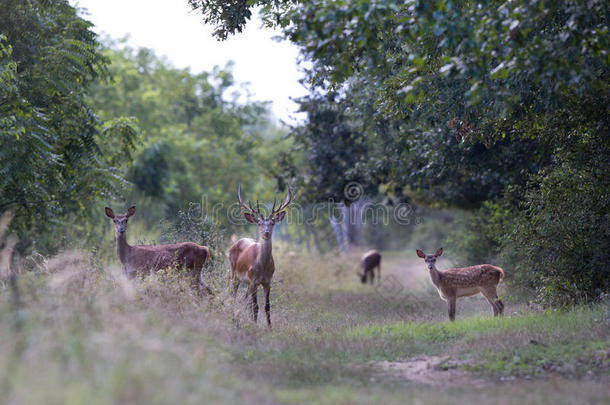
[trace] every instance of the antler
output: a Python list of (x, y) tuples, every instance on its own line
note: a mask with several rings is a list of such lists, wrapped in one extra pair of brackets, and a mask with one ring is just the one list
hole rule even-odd
[[(260, 216), (260, 210), (254, 210), (250, 201), (249, 200), (248, 206), (245, 205), (242, 199), (241, 194), (241, 185), (239, 185), (238, 190), (238, 199), (242, 212), (243, 215), (244, 211), (244, 210), (256, 216)], [(257, 205), (258, 207), (258, 203), (257, 201)]]
[(276, 203), (274, 198), (274, 204), (272, 210), (272, 215), (274, 215), (284, 210), (289, 204), (291, 202), (292, 196), (291, 190), (289, 186), (288, 187), (288, 192), (286, 197), (284, 201), (276, 211), (275, 207)]
[[(238, 199), (243, 215), (244, 211), (249, 212), (249, 213), (258, 217), (263, 217), (260, 211), (260, 207), (258, 199), (256, 202), (256, 209), (254, 209), (250, 200), (247, 207), (242, 200), (241, 193), (241, 184), (238, 188)], [(277, 201), (275, 197), (271, 212), (271, 216), (272, 216), (284, 210), (288, 206), (292, 199), (292, 192), (288, 186), (288, 193), (283, 203), (276, 209)]]

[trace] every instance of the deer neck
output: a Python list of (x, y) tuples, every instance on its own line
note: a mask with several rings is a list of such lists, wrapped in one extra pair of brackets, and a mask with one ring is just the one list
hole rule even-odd
[(260, 268), (266, 268), (268, 264), (272, 258), (272, 243), (271, 238), (267, 239), (261, 238), (260, 245), (261, 247), (259, 256), (258, 261)]
[(436, 267), (436, 265), (434, 265), (429, 271), (431, 280), (436, 287), (439, 287), (440, 283), (441, 276), (440, 272), (441, 273)]
[(126, 232), (120, 233), (116, 232), (116, 247), (117, 255), (121, 263), (125, 264), (127, 260), (128, 253), (130, 250), (131, 246), (127, 243)]

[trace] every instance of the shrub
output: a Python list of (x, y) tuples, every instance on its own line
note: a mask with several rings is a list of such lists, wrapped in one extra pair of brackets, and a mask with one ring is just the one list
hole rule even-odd
[(518, 272), (531, 274), (540, 299), (546, 304), (565, 305), (580, 301), (591, 301), (610, 291), (610, 179), (606, 170), (610, 166), (607, 142), (603, 138), (591, 139), (583, 136), (571, 153), (561, 151), (563, 157), (552, 166), (535, 177), (522, 205), (523, 210), (518, 218), (509, 243), (504, 247), (518, 252), (520, 258), (517, 268)]
[(188, 241), (207, 246), (210, 250), (211, 258), (204, 266), (203, 275), (204, 282), (214, 290), (219, 291), (225, 289), (227, 277), (226, 272), (225, 258), (226, 244), (223, 238), (223, 229), (210, 218), (202, 209), (200, 204), (196, 203), (189, 203), (188, 209), (179, 211), (177, 216), (174, 222), (170, 222), (162, 223), (162, 230), (160, 238), (160, 243), (178, 243)]
[(161, 224), (163, 229), (159, 242), (164, 244), (171, 243), (177, 243), (187, 241), (193, 242), (207, 246), (212, 251), (221, 250), (224, 245), (223, 240), (223, 231), (202, 209), (200, 204), (191, 202), (186, 210), (179, 211), (177, 217), (174, 222)]
[(462, 265), (469, 265), (483, 263), (491, 263), (498, 264), (503, 260), (499, 256), (502, 250), (503, 243), (507, 234), (511, 229), (514, 212), (502, 201), (487, 201), (474, 213), (463, 213), (456, 217), (456, 221), (447, 239), (447, 246), (459, 256)]

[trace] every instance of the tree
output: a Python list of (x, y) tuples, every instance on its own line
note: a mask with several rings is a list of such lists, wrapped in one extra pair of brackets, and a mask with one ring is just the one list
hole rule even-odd
[[(90, 29), (91, 24), (76, 15), (76, 10), (63, 0), (48, 1), (36, 0), (2, 0), (0, 7), (0, 90), (0, 173), (0, 211), (14, 210), (16, 215), (12, 225), (24, 246), (32, 241), (34, 235), (41, 235), (54, 224), (61, 222), (66, 214), (86, 211), (88, 203), (101, 196), (115, 195), (122, 182), (120, 173), (106, 162), (100, 152), (101, 124), (85, 97), (93, 84), (107, 75), (107, 60), (99, 51), (96, 36)], [(132, 125), (118, 126), (108, 122), (105, 130), (114, 131), (130, 146), (136, 134)], [(57, 238), (46, 241), (53, 246)], [(36, 238), (44, 245), (44, 238)]]
[(143, 209), (147, 224), (154, 224), (161, 220), (175, 218), (178, 212), (194, 212), (190, 204), (205, 204), (204, 208), (219, 226), (233, 226), (232, 219), (227, 215), (239, 184), (243, 183), (244, 193), (266, 190), (261, 199), (272, 195), (273, 160), (267, 150), (281, 149), (283, 131), (275, 127), (270, 120), (267, 103), (261, 102), (238, 103), (229, 99), (226, 92), (233, 91), (234, 80), (228, 65), (225, 69), (217, 68), (210, 72), (192, 73), (187, 69), (178, 69), (148, 49), (134, 49), (119, 41), (108, 43), (105, 55), (111, 63), (108, 69), (113, 80), (96, 85), (93, 106), (103, 119), (122, 114), (134, 117), (142, 131), (142, 143), (131, 160), (125, 160), (121, 167), (132, 185), (124, 197), (133, 201), (147, 201), (146, 205), (157, 210)]
[(334, 228), (339, 246), (360, 245), (362, 222), (362, 205), (365, 195), (377, 195), (378, 182), (368, 177), (366, 171), (360, 170), (369, 158), (367, 144), (363, 136), (349, 121), (341, 98), (335, 91), (324, 94), (299, 99), (300, 111), (307, 113), (307, 121), (302, 125), (295, 127), (291, 134), (298, 148), (304, 151), (307, 164), (299, 174), (302, 195), (310, 201), (325, 201), (341, 204), (341, 224), (333, 214), (329, 219)]
[(245, 26), (252, 16), (252, 8), (261, 7), (262, 14), (268, 25), (281, 24), (282, 17), (291, 6), (300, 3), (296, 0), (192, 0), (187, 0), (193, 10), (201, 12), (203, 16), (204, 23), (216, 25), (214, 36), (221, 40), (225, 40), (228, 36), (242, 31)]
[[(265, 21), (283, 27), (286, 37), (301, 47), (303, 55), (313, 63), (308, 78), (316, 91), (332, 89), (350, 96), (350, 126), (365, 137), (374, 158), (367, 167), (387, 183), (430, 201), (471, 208), (489, 209), (496, 202), (517, 216), (518, 223), (511, 229), (504, 213), (496, 216), (503, 226), (487, 221), (485, 226), (515, 235), (513, 241), (530, 241), (536, 252), (517, 242), (527, 256), (515, 259), (516, 267), (533, 272), (543, 299), (560, 294), (566, 303), (576, 298), (592, 299), (609, 286), (599, 281), (607, 278), (607, 267), (598, 254), (592, 254), (587, 246), (595, 246), (598, 252), (608, 252), (610, 245), (607, 229), (608, 179), (608, 153), (610, 74), (610, 5), (602, 0), (545, 1), (470, 1), (317, 0), (280, 2), (270, 1), (246, 2), (247, 6), (261, 6)], [(242, 27), (246, 20), (243, 8), (227, 14), (220, 3), (210, 9), (207, 2), (197, 2), (199, 10), (222, 26)], [(508, 239), (492, 236), (495, 245), (506, 254), (515, 246)], [(571, 211), (578, 220), (567, 225), (559, 212)], [(587, 204), (579, 204), (578, 192), (587, 192)], [(597, 219), (594, 223), (583, 219), (587, 212)], [(585, 277), (580, 276), (581, 268), (591, 269)], [(542, 258), (545, 264), (528, 268)], [(542, 234), (553, 235), (551, 244)]]

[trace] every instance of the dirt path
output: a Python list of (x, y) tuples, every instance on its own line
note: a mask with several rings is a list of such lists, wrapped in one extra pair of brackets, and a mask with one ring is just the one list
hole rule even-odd
[(465, 371), (459, 368), (466, 363), (448, 359), (448, 357), (430, 356), (419, 356), (402, 361), (389, 361), (377, 362), (370, 364), (374, 373), (384, 378), (389, 376), (429, 385), (465, 385), (481, 387), (487, 384), (484, 380), (475, 378)]

